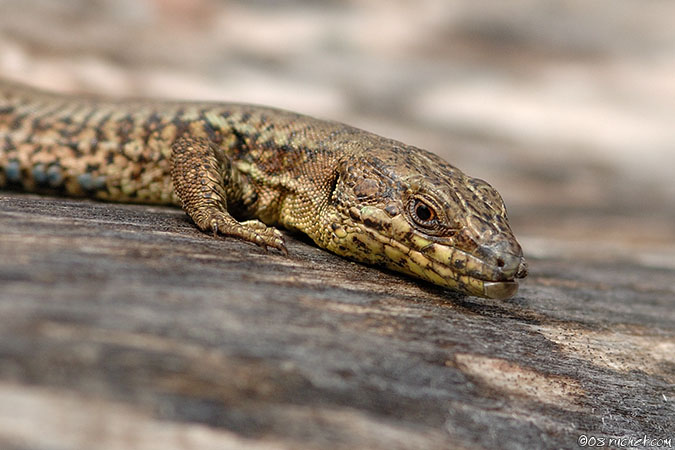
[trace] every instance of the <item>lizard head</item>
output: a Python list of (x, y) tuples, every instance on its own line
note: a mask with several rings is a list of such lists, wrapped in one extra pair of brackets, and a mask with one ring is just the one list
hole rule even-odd
[(380, 265), (471, 295), (504, 300), (514, 295), (518, 287), (516, 279), (526, 277), (527, 267), (522, 251), (509, 226), (504, 202), (498, 192), (484, 181), (466, 175), (440, 158), (428, 152), (393, 141), (386, 141), (359, 156), (348, 156), (340, 162), (334, 188), (329, 201), (331, 213), (322, 239), (324, 247), (338, 254), (364, 262)]

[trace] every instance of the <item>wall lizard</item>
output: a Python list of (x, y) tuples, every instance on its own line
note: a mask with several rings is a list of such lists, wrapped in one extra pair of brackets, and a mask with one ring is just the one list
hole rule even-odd
[(510, 229), (503, 200), (488, 183), (467, 175), (430, 152), (339, 123), (325, 121), (274, 108), (230, 103), (167, 102), (148, 100), (120, 100), (91, 96), (73, 96), (44, 92), (12, 82), (0, 81), (0, 187), (43, 193), (89, 197), (105, 201), (181, 205), (200, 230), (231, 236), (286, 252), (283, 236), (274, 226), (307, 234), (318, 246), (353, 260), (382, 266), (470, 295), (501, 299), (515, 295), (519, 279), (528, 273), (522, 250)]

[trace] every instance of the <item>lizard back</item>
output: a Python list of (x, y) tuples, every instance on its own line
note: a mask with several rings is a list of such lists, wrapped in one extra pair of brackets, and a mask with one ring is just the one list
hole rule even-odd
[(89, 96), (74, 96), (45, 92), (15, 83), (0, 81), (0, 188), (13, 188), (26, 191), (90, 197), (108, 201), (180, 205), (173, 189), (170, 174), (171, 144), (180, 136), (186, 134), (209, 139), (233, 159), (255, 164), (257, 169), (269, 175), (304, 167), (307, 159), (320, 152), (332, 153), (331, 146), (321, 144), (340, 135), (354, 134), (357, 130), (337, 123), (321, 121), (282, 110), (234, 103), (178, 102), (143, 100), (118, 100)]

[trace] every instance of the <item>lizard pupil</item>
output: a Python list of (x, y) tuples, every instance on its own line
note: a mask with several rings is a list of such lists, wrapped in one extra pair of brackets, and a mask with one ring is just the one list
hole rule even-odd
[(420, 220), (424, 222), (427, 222), (433, 218), (434, 213), (427, 205), (423, 203), (418, 201), (415, 207), (415, 213)]

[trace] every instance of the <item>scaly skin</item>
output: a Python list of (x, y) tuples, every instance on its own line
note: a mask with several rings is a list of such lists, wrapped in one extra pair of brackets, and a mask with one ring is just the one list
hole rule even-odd
[(508, 225), (504, 204), (498, 193), (484, 181), (469, 177), (432, 153), (338, 123), (323, 121), (281, 110), (241, 104), (139, 101), (50, 94), (8, 82), (0, 82), (0, 188), (16, 188), (28, 191), (90, 197), (107, 201), (181, 205), (201, 230), (232, 236), (286, 252), (283, 237), (274, 225), (305, 233), (319, 246), (344, 257), (393, 269), (467, 294), (491, 298), (508, 298), (517, 292), (517, 280), (528, 273), (522, 251)]

